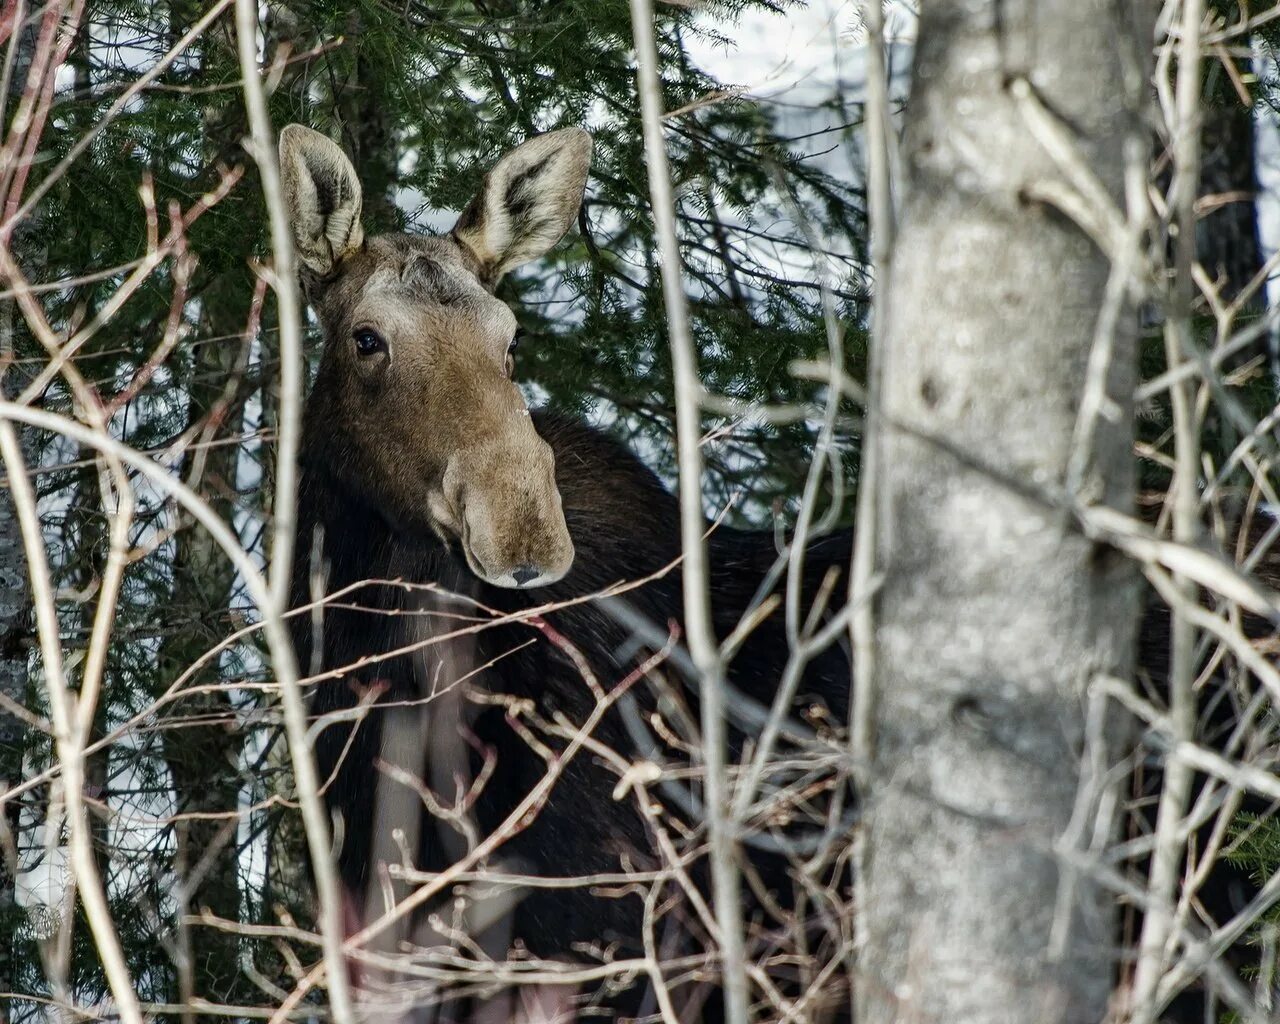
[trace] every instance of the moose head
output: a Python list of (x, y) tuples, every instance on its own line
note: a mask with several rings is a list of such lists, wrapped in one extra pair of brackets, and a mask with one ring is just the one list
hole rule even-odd
[(323, 439), (323, 448), (307, 453), (399, 529), (429, 530), (460, 547), (471, 570), (483, 581), (502, 587), (531, 587), (557, 582), (570, 568), (575, 552), (564, 520), (551, 448), (539, 437), (512, 374), (517, 322), (510, 308), (493, 294), (504, 273), (543, 254), (565, 234), (581, 204), (593, 145), (587, 132), (573, 127), (533, 138), (505, 155), (486, 176), (477, 194), (447, 236), (431, 238), (398, 234), (366, 238), (361, 225), (362, 192), (355, 170), (339, 146), (317, 132), (294, 123), (280, 133), (282, 188), (292, 224), (304, 291), (322, 326), (326, 344), (307, 411), (308, 434)]

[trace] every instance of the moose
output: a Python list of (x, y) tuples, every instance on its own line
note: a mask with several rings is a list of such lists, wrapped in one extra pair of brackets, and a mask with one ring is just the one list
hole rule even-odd
[[(417, 886), (435, 895), (394, 933), (422, 945), (467, 946), (501, 960), (514, 949), (520, 956), (605, 963), (643, 955), (644, 889), (626, 879), (657, 870), (674, 851), (695, 850), (700, 839), (697, 781), (665, 789), (684, 831), (675, 844), (628, 773), (639, 763), (690, 764), (679, 722), (697, 717), (698, 689), (673, 652), (682, 610), (678, 507), (660, 479), (620, 443), (575, 419), (528, 408), (512, 377), (517, 318), (494, 293), (505, 273), (548, 252), (577, 218), (593, 148), (587, 132), (571, 127), (532, 138), (498, 160), (448, 235), (365, 237), (358, 175), (338, 145), (308, 128), (290, 124), (280, 135), (281, 174), (306, 296), (326, 340), (304, 418), (293, 622), (300, 663), (314, 679), (315, 747), (353, 934), (384, 917)], [(785, 627), (766, 605), (784, 584), (776, 535), (708, 526), (715, 627), (723, 639), (751, 612), (755, 623), (729, 667), (732, 746), (740, 752), (773, 704), (789, 653)], [(837, 733), (850, 705), (850, 658), (837, 642), (806, 664), (782, 720), (803, 741)], [(805, 614), (838, 614), (852, 539), (839, 531), (809, 543), (799, 584)], [(787, 869), (796, 851), (784, 827), (781, 837), (749, 850), (765, 899), (752, 899), (754, 915), (792, 911)], [(1155, 608), (1146, 618), (1141, 658), (1159, 676), (1168, 616)], [(616, 977), (604, 1003), (615, 1011), (644, 1012), (643, 984)], [(695, 890), (705, 884), (703, 858), (691, 856), (687, 876)], [(681, 951), (700, 927), (695, 919), (672, 942)], [(835, 990), (828, 1001), (839, 1018), (848, 999)], [(687, 1019), (702, 1019), (691, 995)]]
[[(505, 273), (549, 250), (575, 220), (584, 192), (593, 141), (576, 127), (532, 138), (498, 161), (448, 236), (364, 236), (361, 224), (361, 186), (340, 147), (311, 129), (290, 124), (280, 139), (282, 185), (296, 240), (303, 289), (326, 341), (304, 417), (294, 598), (299, 663), (319, 678), (310, 707), (320, 726), (315, 745), (353, 932), (384, 913), (388, 866), (408, 858), (419, 871), (442, 871), (504, 825), (554, 766), (558, 779), (497, 849), (492, 863), (530, 880), (554, 881), (568, 874), (611, 880), (656, 864), (653, 828), (635, 802), (616, 798), (622, 767), (609, 764), (609, 751), (637, 752), (637, 721), (651, 718), (660, 696), (638, 678), (653, 675), (682, 607), (678, 507), (659, 479), (619, 442), (573, 419), (528, 409), (512, 377), (517, 318), (493, 292)], [(533, 881), (498, 908), (472, 905), (468, 919), (449, 926), (479, 940), (552, 958), (595, 944), (616, 960), (641, 954), (642, 900), (635, 887), (540, 885)], [(716, 627), (725, 636), (778, 585), (767, 579), (778, 558), (776, 537), (720, 526), (709, 535)], [(734, 711), (768, 711), (789, 650), (778, 616), (765, 616), (733, 662)], [(805, 733), (846, 720), (850, 671), (847, 655), (835, 645), (807, 664), (795, 696), (811, 723), (788, 720)], [(834, 613), (844, 590), (833, 577), (849, 565), (850, 538), (837, 534), (812, 543), (801, 581), (807, 607), (824, 592)], [(530, 718), (590, 730), (590, 750), (571, 757), (529, 733)], [(679, 685), (664, 699), (694, 714), (698, 695)], [(696, 827), (696, 792), (685, 786), (684, 817)], [(776, 848), (758, 858), (776, 875), (785, 858)], [(458, 822), (464, 803), (473, 825)], [(599, 596), (629, 581), (624, 593)]]

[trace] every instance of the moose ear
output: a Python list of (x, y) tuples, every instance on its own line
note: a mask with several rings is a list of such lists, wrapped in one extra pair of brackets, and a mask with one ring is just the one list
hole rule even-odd
[(340, 147), (325, 136), (301, 125), (289, 124), (281, 131), (279, 143), (282, 189), (300, 261), (305, 268), (322, 277), (330, 275), (341, 261), (362, 246), (364, 237), (360, 219), (362, 200), (361, 188), (354, 169)]
[(581, 128), (567, 128), (532, 138), (504, 156), (486, 176), (483, 185), (453, 228), (452, 235), (480, 262), (479, 277), (491, 289), (508, 270), (542, 255), (565, 234), (581, 206), (592, 152), (592, 137)]

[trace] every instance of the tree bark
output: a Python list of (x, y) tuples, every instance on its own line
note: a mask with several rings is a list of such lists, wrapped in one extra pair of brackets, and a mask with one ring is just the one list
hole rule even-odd
[[(1030, 199), (1039, 183), (1065, 180), (1012, 99), (1014, 83), (1027, 82), (1121, 209), (1125, 144), (1147, 148), (1139, 111), (1146, 98), (1151, 6), (1087, 0), (1077, 3), (932, 0), (923, 6), (904, 136), (901, 220), (879, 313), (887, 318), (877, 436), (876, 569), (884, 578), (877, 605), (874, 746), (867, 803), (867, 842), (858, 997), (858, 1024), (908, 1020), (1000, 1024), (1101, 1021), (1107, 1013), (1117, 939), (1113, 897), (1058, 857), (1081, 785), (1102, 785), (1084, 766), (1120, 732), (1115, 721), (1090, 730), (1087, 689), (1097, 673), (1129, 673), (1138, 607), (1135, 576), (1122, 559), (1088, 541), (1050, 496), (1064, 493), (1095, 328), (1111, 264), (1090, 237), (1060, 212)], [(1117, 412), (1098, 419), (1079, 498), (1129, 510), (1133, 500), (1132, 399), (1136, 362), (1130, 315), (1124, 310), (1104, 383)]]

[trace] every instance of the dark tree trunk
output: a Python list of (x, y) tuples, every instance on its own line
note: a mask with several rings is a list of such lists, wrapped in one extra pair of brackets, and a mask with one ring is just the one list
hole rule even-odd
[[(1234, 80), (1221, 60), (1207, 61), (1201, 139), (1200, 198), (1207, 208), (1197, 224), (1196, 257), (1211, 279), (1219, 282), (1223, 301), (1232, 301), (1260, 270), (1263, 260), (1259, 238), (1255, 198), (1258, 190), (1255, 159), (1254, 96), (1239, 90), (1248, 88)], [(1233, 0), (1211, 0), (1209, 7), (1229, 25), (1239, 22), (1243, 9)], [(1259, 289), (1247, 306), (1252, 312), (1261, 313), (1266, 303), (1265, 289)], [(1234, 68), (1247, 71), (1247, 62), (1235, 62)]]
[[(187, 884), (188, 912), (198, 913), (205, 907), (224, 919), (239, 920), (241, 907), (236, 818), (243, 780), (237, 763), (246, 737), (236, 726), (235, 711), (228, 692), (220, 687), (184, 697), (177, 708), (183, 718), (196, 718), (195, 724), (166, 732), (165, 755), (173, 780), (180, 817), (176, 828), (178, 871)], [(220, 402), (226, 382), (233, 378), (241, 346), (238, 335), (249, 303), (248, 292), (227, 281), (228, 288), (215, 286), (206, 293), (207, 333), (213, 339), (196, 348), (188, 427), (205, 426), (207, 430), (183, 461), (183, 475), (224, 519), (230, 521), (235, 504), (238, 445), (213, 443), (240, 432), (240, 403), (231, 403), (231, 414), (221, 423), (208, 422)], [(190, 626), (172, 633), (158, 652), (159, 678), (169, 684), (224, 637), (235, 574), (229, 561), (207, 532), (190, 524), (177, 535), (169, 608)], [(228, 1000), (240, 971), (236, 936), (199, 928), (193, 938), (195, 993), (183, 992), (184, 1001), (193, 994), (216, 1001)], [(220, 659), (214, 658), (188, 680), (188, 687), (214, 686), (225, 681)]]
[[(27, 705), (28, 668), (31, 639), (31, 607), (27, 560), (8, 482), (0, 486), (0, 693), (21, 705)], [(0, 394), (8, 401), (18, 396), (27, 380), (22, 363), (17, 361), (22, 320), (14, 302), (0, 298)], [(0, 792), (21, 778), (23, 754), (27, 729), (19, 719), (0, 708)], [(19, 33), (6, 103), (5, 118), (11, 120), (26, 82), (37, 40), (37, 24), (30, 21)], [(0, 922), (16, 919), (13, 864), (0, 853)], [(11, 961), (12, 943), (0, 943), (0, 991), (15, 991), (15, 964)], [(30, 274), (31, 229), (21, 225), (13, 236), (12, 249)], [(18, 823), (18, 804), (6, 802), (4, 810), (9, 826), (15, 830)], [(24, 453), (29, 453), (30, 430), (19, 431)]]
[[(223, 919), (241, 919), (237, 832), (240, 791), (244, 783), (238, 762), (246, 742), (225, 684), (222, 658), (213, 658), (188, 680), (187, 688), (210, 687), (182, 698), (176, 712), (194, 723), (165, 732), (165, 757), (172, 777), (179, 816), (176, 828), (176, 868), (185, 885), (183, 911), (197, 915), (204, 907)], [(181, 474), (225, 521), (230, 522), (236, 505), (240, 446), (226, 441), (242, 431), (244, 388), (227, 395), (242, 357), (244, 326), (250, 310), (253, 284), (248, 268), (250, 237), (241, 251), (204, 254), (204, 271), (212, 278), (202, 291), (203, 322), (189, 361), (187, 431), (194, 431), (194, 441), (183, 460)], [(207, 532), (188, 522), (176, 535), (169, 614), (189, 625), (170, 634), (157, 654), (158, 678), (167, 686), (224, 637), (236, 577), (230, 562)], [(197, 927), (179, 930), (179, 1001), (187, 1004), (194, 995), (216, 1002), (231, 1002), (241, 973), (238, 938), (226, 932)], [(206, 121), (204, 145), (218, 160), (243, 160), (244, 112), (231, 105)], [(204, 9), (184, 1), (170, 4), (171, 39), (176, 40)], [(225, 23), (204, 35), (204, 47), (234, 47)], [(222, 59), (206, 51), (204, 60), (215, 65)]]
[[(0, 485), (0, 693), (23, 706), (27, 703), (28, 665), (30, 645), (30, 597), (26, 558), (16, 513), (9, 489)], [(0, 791), (4, 791), (21, 778), (24, 743), (28, 728), (17, 718), (0, 708)], [(8, 857), (0, 853), (0, 921), (16, 921), (13, 865)], [(15, 991), (16, 985), (11, 943), (3, 941), (0, 945), (0, 991)], [(0, 347), (11, 353), (14, 310), (9, 302), (0, 305)], [(0, 381), (0, 392), (7, 401), (19, 390), (20, 376), (10, 368)], [(15, 801), (4, 804), (9, 836), (17, 838), (19, 804)]]
[[(1254, 125), (1251, 107), (1244, 105), (1229, 87), (1224, 95), (1218, 95), (1221, 90), (1212, 91), (1204, 111), (1200, 194), (1209, 211), (1198, 222), (1196, 239), (1197, 259), (1212, 280), (1219, 282), (1223, 301), (1231, 301), (1250, 283), (1263, 265), (1257, 230)], [(1259, 289), (1248, 303), (1252, 311), (1259, 312), (1265, 307), (1265, 289)]]

